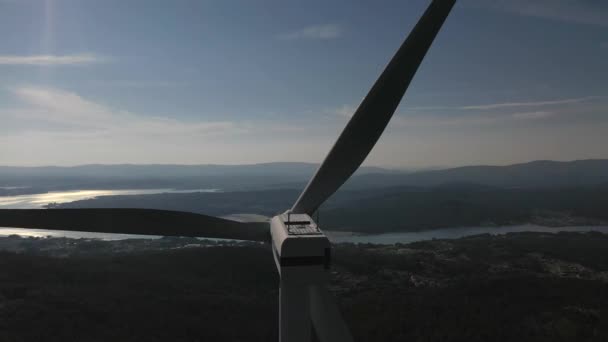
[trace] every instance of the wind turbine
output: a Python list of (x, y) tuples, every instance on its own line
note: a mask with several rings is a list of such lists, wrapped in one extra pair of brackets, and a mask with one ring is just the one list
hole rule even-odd
[(331, 247), (329, 241), (311, 217), (321, 204), (331, 196), (361, 165), (381, 135), (397, 107), (423, 59), (452, 8), (456, 0), (433, 0), (408, 37), (401, 46), (362, 102), (317, 171), (299, 197), (292, 208), (270, 219), (270, 232), (267, 223), (241, 223), (210, 216), (185, 212), (147, 209), (8, 209), (0, 210), (0, 226), (8, 227), (132, 234), (200, 237), (260, 241), (271, 243), (277, 269), (280, 275), (279, 314), (279, 341), (284, 342), (307, 342), (311, 340), (311, 325), (320, 341), (352, 341), (352, 337), (328, 288)]

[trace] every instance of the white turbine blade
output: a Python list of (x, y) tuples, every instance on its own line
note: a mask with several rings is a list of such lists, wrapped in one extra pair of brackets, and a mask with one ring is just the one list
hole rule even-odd
[(27, 228), (33, 228), (53, 230), (78, 231), (107, 233), (149, 235), (201, 237), (258, 241), (270, 241), (270, 236), (268, 223), (242, 223), (204, 215), (186, 212), (148, 209), (106, 208), (102, 209), (0, 209), (0, 227)]
[(456, 0), (435, 0), (430, 5), (408, 37), (396, 53), (352, 117), (325, 159), (292, 208), (292, 213), (305, 213), (310, 215), (350, 177), (363, 162), (381, 135), (397, 107), (423, 59), (454, 4)]
[(334, 296), (329, 292), (325, 286), (310, 286), (310, 310), (312, 323), (318, 338), (322, 342), (352, 342), (353, 338), (335, 302)]

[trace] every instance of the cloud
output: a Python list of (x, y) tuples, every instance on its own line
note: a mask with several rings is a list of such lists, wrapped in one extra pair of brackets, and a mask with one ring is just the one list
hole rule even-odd
[(599, 98), (601, 98), (597, 96), (589, 96), (585, 97), (565, 99), (546, 101), (519, 102), (510, 102), (489, 104), (479, 105), (472, 105), (459, 107), (459, 109), (466, 110), (488, 110), (504, 108), (515, 107), (528, 107), (547, 106), (579, 103), (588, 101)]
[[(460, 115), (456, 114), (442, 115), (433, 114), (428, 112), (402, 111), (398, 111), (393, 114), (389, 124), (389, 128), (425, 127), (437, 126), (460, 125), (469, 125), (490, 124), (515, 118), (508, 114), (504, 116), (470, 115)], [(354, 113), (355, 107), (344, 105), (335, 109), (327, 111), (329, 114), (342, 119), (350, 119)]]
[(400, 127), (422, 127), (445, 126), (469, 126), (501, 124), (512, 122), (528, 120), (539, 120), (548, 118), (554, 115), (554, 112), (544, 111), (537, 111), (533, 112), (504, 113), (489, 115), (457, 115), (453, 114), (448, 116), (430, 115), (411, 115), (407, 116), (399, 115), (395, 115), (391, 121), (391, 124)]
[(480, 0), (474, 3), (478, 6), (487, 7), (512, 13), (519, 15), (543, 18), (572, 23), (600, 26), (608, 26), (608, 2), (601, 0), (498, 0), (494, 1)]
[(502, 102), (478, 105), (450, 106), (406, 107), (400, 112), (409, 114), (404, 117), (404, 122), (409, 125), (422, 125), (426, 126), (441, 125), (471, 125), (516, 122), (526, 120), (546, 120), (550, 119), (552, 123), (581, 121), (603, 119), (596, 114), (605, 111), (608, 105), (606, 102), (607, 96), (587, 96), (575, 98), (567, 98), (548, 100)]
[[(326, 111), (324, 120), (312, 120), (308, 118), (297, 121), (287, 115), (284, 120), (255, 121), (223, 119), (191, 119), (145, 115), (115, 108), (72, 91), (38, 86), (10, 87), (9, 100), (0, 105), (0, 152), (2, 163), (16, 165), (69, 165), (91, 163), (254, 163), (266, 161), (319, 161), (326, 154), (355, 108), (344, 104), (331, 111)], [(556, 120), (561, 116), (579, 120), (586, 113), (566, 111), (579, 108), (540, 108), (513, 107), (488, 111), (446, 112), (412, 111), (403, 116), (404, 111), (395, 114), (383, 139), (369, 160), (373, 164), (404, 163), (407, 159), (394, 159), (396, 154), (417, 156), (419, 165), (433, 164), (445, 158), (467, 157), (457, 152), (463, 147), (461, 139), (477, 140), (471, 146), (481, 146), (487, 143), (477, 134), (524, 131), (523, 138), (540, 136), (541, 134), (529, 134), (529, 130), (561, 129), (565, 134), (556, 135), (567, 144), (566, 132), (576, 125), (597, 131), (594, 135), (584, 134), (583, 138), (603, 140), (600, 128), (607, 125), (601, 122), (571, 122), (567, 125), (545, 125), (543, 120)], [(436, 146), (439, 152), (449, 144), (450, 154), (444, 151), (440, 158), (428, 150), (428, 146)], [(436, 137), (451, 133), (454, 141), (444, 138), (439, 144)], [(495, 158), (496, 151), (488, 148), (486, 156)], [(478, 133), (463, 134), (469, 128)], [(539, 121), (544, 125), (526, 124)], [(8, 107), (6, 103), (18, 103)]]
[(452, 106), (448, 105), (444, 106), (424, 106), (406, 107), (405, 110), (409, 111), (418, 112), (441, 111), (464, 111), (495, 110), (522, 107), (537, 107), (552, 106), (578, 104), (598, 100), (606, 99), (606, 96), (587, 96), (583, 97), (549, 100), (527, 101), (522, 101), (504, 102), (485, 104), (458, 106)]
[(144, 81), (132, 80), (93, 80), (88, 83), (94, 86), (105, 87), (135, 88), (169, 88), (176, 87), (185, 86), (188, 84), (184, 82), (167, 81), (155, 80)]
[(329, 110), (326, 112), (330, 114), (336, 116), (349, 118), (353, 115), (356, 110), (356, 108), (352, 106), (348, 105), (343, 105), (339, 107), (334, 109)]
[[(554, 99), (550, 100), (502, 102), (476, 105), (443, 105), (400, 107), (392, 117), (389, 128), (398, 129), (413, 127), (476, 126), (480, 125), (515, 124), (525, 122), (546, 121), (552, 124), (578, 121), (593, 120), (593, 114), (606, 110), (608, 96), (586, 96), (582, 97)], [(349, 105), (343, 105), (324, 112), (330, 115), (341, 118), (350, 118), (357, 108)]]
[(278, 39), (283, 40), (327, 40), (336, 39), (341, 37), (343, 33), (343, 29), (339, 25), (335, 24), (324, 24), (322, 25), (316, 25), (310, 26), (294, 31), (283, 33), (278, 35)]
[(33, 165), (54, 164), (69, 165), (87, 163), (148, 163), (152, 162), (167, 163), (250, 163), (264, 161), (292, 160), (296, 156), (310, 160), (327, 147), (326, 133), (332, 129), (317, 123), (298, 125), (259, 120), (235, 120), (226, 119), (214, 120), (198, 118), (181, 118), (145, 115), (115, 108), (70, 91), (54, 88), (35, 86), (9, 87), (9, 94), (17, 105), (8, 106), (0, 104), (0, 154), (3, 158), (2, 163), (17, 165)]
[(234, 123), (227, 121), (213, 121), (209, 122), (201, 121), (187, 122), (169, 118), (144, 116), (125, 111), (116, 110), (98, 103), (86, 99), (75, 93), (59, 89), (39, 87), (26, 86), (14, 88), (12, 92), (26, 107), (10, 111), (6, 111), (1, 116), (13, 115), (13, 119), (51, 123), (60, 128), (62, 135), (71, 130), (90, 135), (118, 136), (125, 135), (145, 137), (151, 137), (166, 136), (164, 137), (195, 135), (203, 136), (230, 131), (234, 131), (238, 129)]
[(12, 93), (27, 106), (26, 107), (10, 111), (4, 111), (4, 115), (10, 113), (22, 120), (34, 120), (63, 125), (63, 129), (77, 128), (86, 132), (103, 132), (107, 134), (123, 133), (129, 135), (179, 137), (191, 135), (199, 137), (214, 136), (225, 134), (240, 134), (257, 130), (267, 132), (286, 132), (290, 133), (304, 131), (304, 127), (293, 127), (293, 125), (263, 122), (255, 123), (244, 121), (238, 123), (231, 121), (182, 120), (166, 117), (142, 115), (123, 110), (118, 110), (89, 100), (75, 93), (59, 89), (30, 86), (13, 88)]
[(98, 63), (106, 61), (105, 59), (93, 54), (77, 54), (73, 55), (64, 55), (60, 56), (54, 55), (0, 55), (0, 65), (11, 65), (34, 66), (58, 66), (81, 65), (85, 65), (94, 63)]
[(534, 112), (529, 112), (515, 113), (511, 114), (511, 117), (515, 119), (522, 120), (533, 120), (542, 119), (550, 117), (554, 115), (554, 113), (549, 111), (536, 111)]
[[(542, 111), (506, 112), (481, 113), (470, 110), (485, 109), (501, 109), (509, 107), (528, 106), (538, 106), (546, 104), (555, 104), (580, 102), (581, 101), (568, 100), (535, 102), (505, 103), (490, 105), (457, 107), (443, 106), (413, 107), (400, 110), (394, 114), (390, 122), (390, 126), (397, 127), (442, 126), (451, 125), (483, 125), (510, 122), (508, 121), (536, 120), (545, 119), (553, 116), (555, 112), (546, 110)], [(350, 119), (357, 108), (349, 105), (343, 105), (325, 112), (331, 115), (342, 118), (346, 118)], [(445, 112), (442, 114), (436, 114), (429, 111), (440, 111)], [(463, 109), (469, 110), (469, 112), (461, 113)]]

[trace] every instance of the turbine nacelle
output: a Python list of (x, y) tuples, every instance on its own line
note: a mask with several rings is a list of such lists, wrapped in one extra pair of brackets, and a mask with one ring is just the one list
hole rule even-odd
[[(311, 320), (312, 316), (321, 316), (320, 311), (328, 311), (320, 302), (324, 300), (324, 295), (328, 293), (326, 287), (329, 280), (327, 269), (329, 268), (330, 256), (330, 242), (308, 214), (292, 214), (290, 210), (284, 213), (273, 217), (271, 221), (271, 228), (272, 248), (275, 262), (280, 276), (279, 299), (279, 342), (309, 342), (311, 338), (311, 326), (315, 325), (315, 330), (324, 329), (318, 324), (326, 324)], [(338, 341), (353, 341), (346, 338), (339, 338)], [(329, 322), (337, 321), (333, 317), (326, 320)], [(349, 336), (346, 328), (346, 336)], [(336, 308), (335, 312), (339, 312)]]
[(271, 223), (272, 248), (276, 265), (282, 279), (290, 278), (298, 282), (313, 282), (316, 280), (309, 278), (314, 274), (324, 274), (330, 263), (330, 242), (309, 215), (305, 214), (292, 214), (289, 210), (284, 213), (276, 216), (272, 218)]

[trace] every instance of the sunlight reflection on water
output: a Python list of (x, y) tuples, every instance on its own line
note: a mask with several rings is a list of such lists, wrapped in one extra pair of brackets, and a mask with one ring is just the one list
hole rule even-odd
[(6, 228), (0, 227), (0, 236), (19, 235), (23, 237), (62, 237), (78, 239), (82, 238), (89, 239), (99, 239), (108, 241), (130, 239), (156, 239), (161, 238), (161, 236), (145, 235), (119, 234), (96, 233), (86, 232), (64, 231), (52, 230), (34, 229)]
[[(81, 190), (59, 191), (45, 193), (10, 196), (0, 196), (0, 209), (34, 209), (41, 208), (45, 205), (51, 203), (64, 203), (81, 200), (94, 198), (102, 196), (125, 195), (135, 195), (168, 193), (218, 192), (220, 189), (200, 189), (186, 190), (164, 189), (127, 189), (125, 190)], [(26, 237), (55, 237), (84, 238), (108, 240), (117, 240), (135, 238), (142, 238), (153, 239), (160, 238), (160, 236), (151, 236), (124, 234), (113, 234), (51, 230), (35, 229), (7, 228), (0, 227), (0, 236), (18, 235)]]
[(51, 203), (65, 203), (75, 201), (95, 198), (101, 196), (128, 195), (156, 194), (161, 193), (177, 193), (200, 192), (216, 192), (220, 190), (216, 189), (177, 190), (172, 189), (130, 189), (126, 190), (80, 190), (60, 191), (36, 194), (32, 194), (11, 196), (0, 196), (0, 209), (31, 209), (40, 208), (45, 205)]

